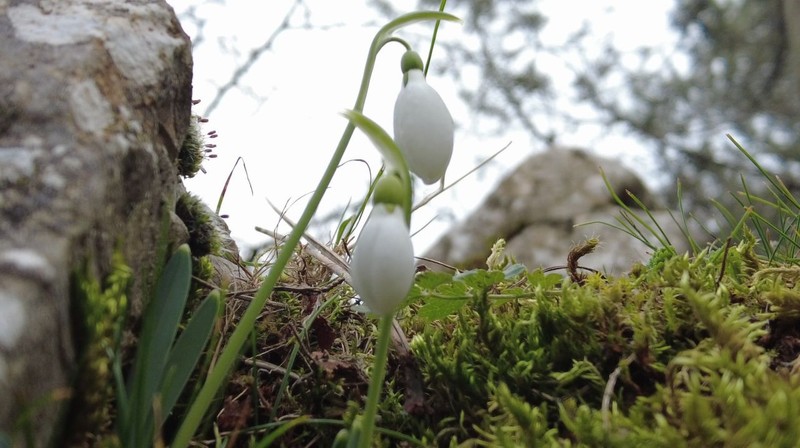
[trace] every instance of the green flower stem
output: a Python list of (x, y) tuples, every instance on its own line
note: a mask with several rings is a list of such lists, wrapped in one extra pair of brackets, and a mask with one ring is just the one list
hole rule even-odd
[[(196, 400), (192, 404), (183, 423), (176, 434), (172, 446), (180, 448), (186, 447), (199, 426), (214, 397), (233, 367), (243, 346), (257, 319), (283, 271), (293, 255), (294, 251), (315, 213), (334, 175), (355, 128), (352, 124), (348, 124), (332, 157), (316, 189), (304, 211), (280, 251), (278, 256), (255, 296), (246, 310), (212, 372), (201, 389)], [(371, 54), (367, 64), (369, 70), (365, 70), (365, 76), (371, 75), (375, 57)], [(359, 96), (363, 107), (364, 100)]]
[(408, 51), (412, 49), (409, 43), (402, 39), (395, 36), (391, 36), (384, 40), (384, 44), (388, 44), (390, 42), (395, 42), (399, 43), (404, 46), (407, 52)]
[(370, 448), (374, 429), (378, 403), (382, 390), (386, 372), (386, 368), (388, 356), (388, 349), (391, 336), (393, 316), (391, 313), (380, 317), (378, 329), (378, 338), (373, 363), (373, 367), (366, 405), (363, 420), (363, 431), (359, 443), (359, 448)]
[[(186, 448), (201, 423), (215, 396), (232, 369), (258, 317), (315, 213), (339, 165), (355, 129), (353, 123), (348, 123), (336, 149), (307, 206), (280, 251), (274, 263), (255, 296), (246, 310), (205, 383), (200, 390), (197, 397), (190, 407), (172, 443), (173, 448)], [(458, 21), (459, 19), (449, 14), (434, 12), (414, 12), (402, 16), (390, 22), (380, 29), (372, 41), (366, 63), (359, 92), (353, 110), (362, 112), (378, 52), (385, 42), (396, 29), (415, 22), (427, 20), (445, 20)]]

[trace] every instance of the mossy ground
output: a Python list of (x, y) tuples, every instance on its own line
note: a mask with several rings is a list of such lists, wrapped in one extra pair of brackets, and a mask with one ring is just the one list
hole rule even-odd
[[(636, 266), (628, 276), (608, 277), (592, 274), (575, 283), (567, 276), (524, 270), (512, 263), (494, 262), (493, 268), (458, 274), (421, 273), (412, 295), (415, 301), (397, 317), (410, 342), (413, 363), (392, 358), (379, 416), (384, 446), (795, 446), (800, 437), (800, 337), (800, 294), (795, 283), (800, 273), (792, 264), (771, 264), (754, 252), (755, 239), (747, 236), (740, 244), (712, 246), (694, 256), (678, 254), (668, 248), (658, 251), (649, 264)], [(303, 415), (311, 418), (283, 434), (279, 446), (331, 446), (337, 432), (359, 412), (366, 394), (376, 321), (350, 307), (351, 289), (343, 284), (331, 286), (328, 272), (308, 256), (298, 256), (294, 268), (287, 270), (283, 291), (275, 294), (262, 316), (242, 366), (233, 375), (213, 424), (226, 440), (245, 447), (281, 422)], [(235, 323), (234, 310), (246, 295), (230, 298), (230, 324)]]
[[(678, 254), (668, 247), (658, 250), (647, 265), (635, 265), (629, 275), (613, 277), (530, 271), (503, 256), (499, 245), (485, 268), (459, 273), (420, 272), (409, 304), (397, 316), (411, 356), (392, 355), (378, 418), (382, 446), (795, 446), (800, 438), (800, 270), (791, 257), (766, 257), (757, 252), (761, 242), (745, 231), (738, 243), (714, 244), (694, 255)], [(260, 317), (248, 347), (196, 441), (201, 446), (249, 446), (287, 421), (306, 415), (307, 419), (284, 433), (276, 442), (278, 446), (332, 446), (338, 432), (361, 411), (370, 375), (376, 320), (352, 305), (353, 291), (301, 248)], [(228, 295), (226, 311), (206, 356), (183, 398), (188, 403), (258, 285), (259, 275), (252, 276), (253, 290)], [(92, 432), (107, 433), (114, 414), (110, 387), (83, 401), (90, 406), (85, 422), (97, 422), (76, 437), (88, 441)], [(90, 291), (100, 313), (123, 296), (124, 275), (101, 293), (96, 284)], [(107, 318), (93, 321), (96, 357), (99, 361), (113, 334)], [(108, 363), (87, 363), (83, 383), (109, 382)], [(178, 421), (184, 408), (179, 403), (175, 416)], [(164, 436), (168, 441), (172, 425), (168, 422)]]
[[(771, 224), (753, 211), (754, 198), (744, 197), (745, 215), (739, 221), (727, 214), (732, 236), (682, 255), (661, 243), (647, 264), (634, 265), (629, 275), (613, 277), (578, 272), (578, 259), (597, 245), (592, 240), (565, 255), (566, 273), (529, 270), (503, 255), (503, 245), (496, 245), (484, 268), (455, 273), (419, 272), (409, 302), (396, 317), (404, 335), (396, 335), (378, 418), (380, 446), (443, 446), (752, 447), (794, 447), (800, 439), (800, 270), (795, 253), (800, 247), (796, 233), (797, 203), (773, 183), (780, 195), (766, 205), (783, 217)], [(377, 321), (353, 304), (353, 290), (301, 246), (287, 268), (258, 320), (238, 365), (195, 438), (196, 446), (253, 446), (270, 432), (283, 430), (275, 446), (335, 446), (337, 436), (362, 410), (370, 376)], [(167, 442), (259, 285), (261, 276), (270, 267), (269, 262), (248, 262), (251, 288), (227, 294), (225, 314), (219, 322), (207, 352), (162, 436)], [(121, 276), (104, 291), (94, 284), (85, 291), (99, 312), (112, 312), (127, 277)], [(114, 413), (108, 402), (111, 390), (107, 387), (85, 401), (95, 406), (97, 430), (107, 431)], [(112, 327), (89, 315), (87, 333), (100, 343), (88, 351), (97, 354), (109, 343)], [(86, 362), (87, 381), (108, 380), (107, 363)], [(207, 279), (208, 263), (196, 263), (195, 275)], [(645, 226), (628, 219), (624, 231)]]

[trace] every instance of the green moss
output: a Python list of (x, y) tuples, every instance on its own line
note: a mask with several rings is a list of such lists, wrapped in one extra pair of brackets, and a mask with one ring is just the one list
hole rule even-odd
[[(452, 275), (430, 272), (418, 274), (409, 305), (398, 318), (410, 340), (413, 361), (410, 365), (391, 357), (378, 425), (395, 433), (382, 433), (380, 446), (396, 446), (400, 435), (413, 438), (422, 446), (618, 446), (793, 446), (800, 437), (800, 381), (796, 375), (800, 321), (799, 271), (791, 265), (772, 264), (754, 252), (755, 238), (745, 237), (740, 244), (709, 248), (693, 256), (665, 249), (624, 277), (585, 276), (579, 284), (559, 275), (526, 270), (504, 254), (502, 243), (495, 245), (487, 268)], [(260, 369), (247, 364), (233, 374), (222, 409), (215, 423), (223, 430), (272, 424), (283, 416), (310, 415), (312, 420), (291, 430), (279, 440), (279, 446), (331, 445), (342, 426), (347, 426), (363, 407), (375, 338), (374, 321), (350, 309), (351, 290), (345, 286), (324, 289), (330, 277), (323, 267), (301, 252), (280, 279), (287, 290), (276, 293), (254, 330), (253, 344), (245, 355), (265, 363)], [(405, 408), (414, 389), (425, 398), (422, 404)], [(413, 385), (413, 372), (420, 374), (421, 384)]]
[(222, 245), (219, 235), (219, 230), (211, 215), (212, 211), (205, 205), (200, 198), (193, 194), (189, 193), (184, 193), (178, 200), (175, 207), (175, 213), (181, 219), (188, 229), (189, 235), (189, 245), (193, 256), (197, 258), (212, 254), (218, 254)]
[(179, 152), (177, 165), (179, 174), (184, 177), (188, 178), (192, 178), (200, 171), (205, 155), (205, 141), (201, 129), (198, 116), (193, 115), (190, 120), (190, 124), (188, 128)]
[(71, 435), (75, 443), (82, 441), (100, 446), (109, 442), (113, 446), (112, 424), (114, 416), (114, 396), (112, 365), (112, 355), (118, 347), (118, 336), (128, 304), (127, 290), (132, 274), (124, 260), (121, 251), (117, 250), (113, 253), (111, 272), (102, 283), (84, 271), (75, 274), (73, 280), (74, 287), (73, 296), (77, 324), (76, 332), (77, 346), (81, 348), (79, 359), (79, 368), (75, 378), (72, 410), (68, 417)]
[[(582, 286), (566, 280), (543, 289), (540, 274), (519, 278), (504, 278), (490, 286), (461, 288), (473, 298), (454, 315), (430, 322), (412, 322), (406, 328), (419, 330), (411, 346), (424, 375), (432, 413), (424, 418), (433, 428), (448, 420), (435, 443), (477, 443), (498, 446), (755, 446), (793, 446), (800, 435), (800, 381), (775, 361), (777, 356), (794, 361), (799, 351), (769, 350), (795, 335), (798, 319), (794, 282), (798, 272), (792, 268), (755, 269), (763, 263), (753, 263), (752, 243), (747, 241), (737, 246), (703, 252), (694, 257), (678, 255), (669, 250), (660, 251), (648, 266), (640, 266), (634, 276), (611, 278), (590, 275)], [(447, 300), (451, 285), (444, 284), (417, 291), (423, 301)], [(511, 302), (503, 299), (511, 292), (519, 298)], [(457, 425), (447, 416), (462, 415)]]
[[(655, 446), (795, 446), (800, 437), (800, 277), (795, 257), (780, 259), (744, 227), (732, 235), (739, 239), (681, 255), (665, 243), (646, 264), (637, 264), (628, 276), (607, 277), (597, 274), (564, 277), (539, 270), (530, 272), (505, 255), (503, 241), (494, 245), (484, 268), (451, 274), (430, 271), (418, 274), (407, 305), (397, 318), (410, 340), (410, 358), (391, 358), (377, 425), (395, 433), (382, 432), (381, 446), (394, 446), (404, 436), (423, 446)], [(257, 324), (246, 358), (262, 362), (261, 367), (246, 365), (235, 372), (215, 423), (220, 429), (261, 428), (301, 414), (313, 417), (278, 439), (281, 446), (331, 445), (342, 426), (348, 426), (363, 406), (375, 340), (374, 321), (349, 307), (353, 293), (348, 286), (331, 284), (331, 272), (301, 250), (283, 273), (275, 293)], [(234, 322), (239, 304), (232, 299), (228, 308)], [(415, 396), (422, 401), (408, 403)]]

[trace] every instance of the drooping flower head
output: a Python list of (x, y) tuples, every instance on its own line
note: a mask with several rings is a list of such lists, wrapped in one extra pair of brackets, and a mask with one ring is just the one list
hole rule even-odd
[(443, 178), (452, 154), (454, 138), (454, 122), (445, 104), (437, 92), (427, 84), (422, 70), (423, 66), (420, 56), (415, 51), (406, 51), (401, 60), (401, 68), (404, 74), (404, 84), (396, 100), (394, 112), (394, 140), (404, 155), (411, 171), (423, 180), (424, 184), (432, 184)]
[(358, 238), (350, 266), (353, 287), (367, 307), (377, 315), (392, 314), (408, 295), (414, 280), (415, 267), (413, 247), (401, 202), (403, 191), (400, 181), (394, 173), (387, 173), (377, 183), (373, 198), (373, 208)]

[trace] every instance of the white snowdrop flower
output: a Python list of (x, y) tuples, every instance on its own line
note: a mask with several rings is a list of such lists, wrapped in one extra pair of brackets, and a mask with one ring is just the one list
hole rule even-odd
[(408, 295), (414, 280), (415, 266), (413, 247), (401, 206), (383, 203), (376, 203), (367, 221), (358, 238), (350, 267), (353, 287), (367, 307), (377, 315), (392, 314)]
[(411, 171), (423, 180), (424, 184), (433, 184), (443, 177), (448, 166), (453, 151), (454, 135), (454, 122), (445, 104), (437, 92), (428, 85), (423, 74), (421, 60), (415, 52), (409, 51), (404, 55), (401, 64), (404, 74), (404, 85), (397, 98), (394, 111), (394, 140), (404, 155)]

